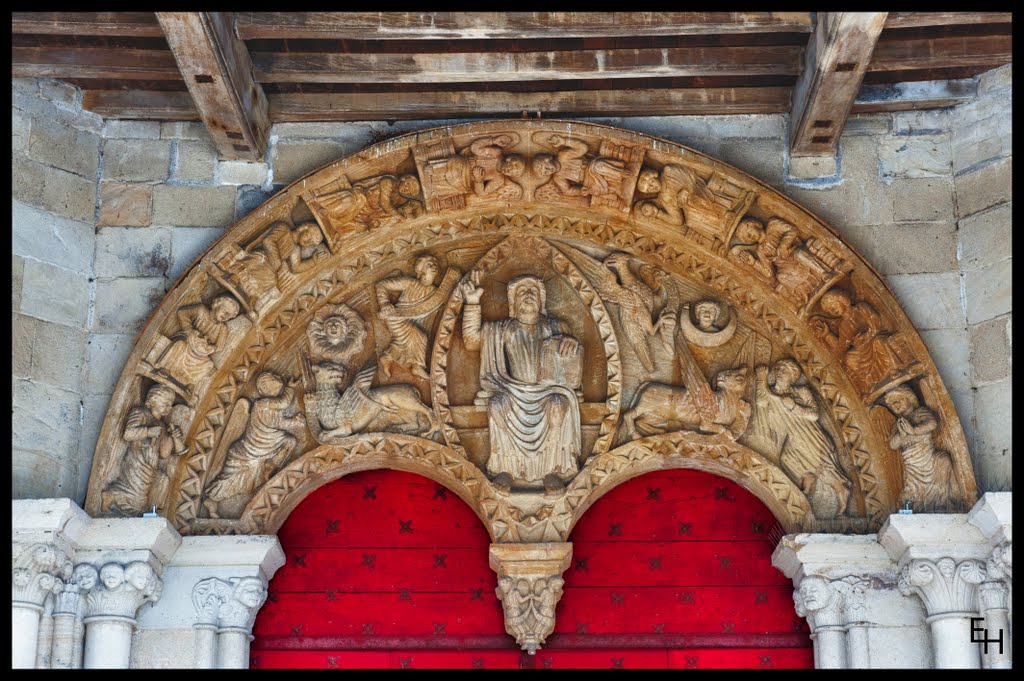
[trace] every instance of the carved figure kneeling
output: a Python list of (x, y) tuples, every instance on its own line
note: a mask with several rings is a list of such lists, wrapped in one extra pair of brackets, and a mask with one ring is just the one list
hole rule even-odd
[(642, 437), (682, 430), (724, 434), (735, 440), (742, 436), (747, 427), (751, 414), (751, 407), (745, 396), (748, 392), (749, 380), (747, 367), (720, 371), (713, 379), (714, 391), (713, 404), (703, 405), (697, 392), (686, 388), (655, 383), (646, 383), (639, 391), (634, 401), (634, 407), (623, 416), (626, 433), (635, 433)]

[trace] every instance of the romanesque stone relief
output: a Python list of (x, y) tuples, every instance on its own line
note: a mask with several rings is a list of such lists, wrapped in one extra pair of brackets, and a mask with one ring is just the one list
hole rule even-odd
[(450, 483), (476, 509), (497, 543), (564, 541), (578, 513), (617, 482), (657, 464), (701, 467), (744, 480), (793, 529), (867, 532), (911, 497), (916, 509), (963, 502), (976, 494), (969, 458), (953, 408), (924, 347), (881, 282), (835, 235), (789, 201), (726, 166), (666, 142), (588, 124), (544, 121), (501, 121), (428, 131), (389, 142), (310, 175), (246, 218), (188, 273), (142, 335), (114, 397), (99, 445), (87, 505), (92, 514), (136, 515), (154, 506), (184, 532), (258, 532), (275, 524), (318, 475), (364, 465), (402, 466)]

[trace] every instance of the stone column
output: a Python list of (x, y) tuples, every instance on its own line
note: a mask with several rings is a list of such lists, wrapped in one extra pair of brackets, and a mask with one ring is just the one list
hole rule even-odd
[(865, 600), (865, 593), (869, 586), (869, 582), (858, 577), (851, 576), (843, 579), (836, 586), (842, 590), (845, 603), (845, 612), (847, 647), (847, 668), (854, 669), (866, 669), (871, 667), (868, 634), (869, 623), (867, 619), (867, 610)]
[(138, 608), (146, 602), (159, 600), (162, 585), (161, 581), (149, 564), (140, 560), (124, 565), (112, 562), (104, 565), (99, 571), (99, 582), (86, 596), (86, 615), (84, 622), (86, 627), (84, 661), (84, 668), (129, 668), (132, 636), (136, 622), (135, 618)]
[(83, 615), (84, 603), (80, 593), (94, 588), (98, 580), (98, 573), (92, 565), (83, 564), (76, 567), (71, 579), (64, 585), (64, 590), (56, 596), (53, 614), (54, 625), (51, 661), (51, 668), (66, 669), (80, 668), (84, 629), (81, 622)]
[(61, 592), (64, 580), (70, 571), (70, 566), (63, 554), (50, 544), (17, 544), (13, 545), (12, 578), (12, 668), (35, 668), (37, 663), (38, 643), (40, 620), (45, 600), (49, 594)]
[(1008, 591), (1007, 602), (1009, 606), (1007, 616), (1008, 634), (1012, 634), (1012, 541), (1006, 541), (994, 547), (986, 563), (986, 568), (990, 579), (1002, 580)]
[(970, 642), (971, 617), (979, 617), (977, 586), (985, 579), (986, 573), (982, 561), (969, 559), (958, 562), (951, 557), (943, 557), (935, 561), (924, 558), (916, 558), (909, 561), (900, 573), (898, 588), (906, 595), (913, 593), (919, 596), (924, 603), (928, 616), (926, 621), (931, 626), (936, 668), (981, 668), (978, 644)]
[(489, 563), (498, 576), (497, 594), (503, 605), (506, 631), (514, 637), (519, 645), (532, 656), (554, 629), (555, 619), (555, 608), (562, 593), (563, 580), (561, 576), (571, 563), (572, 543), (538, 543), (534, 544), (490, 544)]
[(802, 579), (794, 593), (794, 600), (797, 614), (806, 617), (812, 631), (811, 637), (814, 642), (815, 668), (822, 669), (847, 669), (847, 648), (844, 612), (845, 604), (844, 594), (828, 580), (818, 576), (807, 576)]
[(199, 616), (194, 626), (196, 645), (196, 667), (229, 669), (248, 668), (249, 660), (249, 644), (253, 637), (251, 633), (256, 614), (267, 598), (267, 589), (261, 577), (245, 577), (224, 579), (210, 578), (200, 581), (193, 590), (192, 599)]
[(981, 645), (983, 668), (1002, 669), (1010, 669), (1012, 657), (1008, 618), (1008, 589), (1002, 582), (989, 580), (982, 583), (979, 588), (979, 597), (981, 604), (981, 612), (985, 619), (984, 626), (985, 632), (984, 639), (1000, 639), (996, 642)]

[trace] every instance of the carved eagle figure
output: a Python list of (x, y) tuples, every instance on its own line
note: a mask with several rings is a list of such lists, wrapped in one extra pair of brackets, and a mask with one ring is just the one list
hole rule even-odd
[(634, 350), (640, 362), (647, 371), (653, 371), (654, 363), (649, 343), (659, 330), (659, 324), (652, 321), (656, 296), (650, 287), (633, 274), (629, 265), (629, 256), (623, 253), (612, 253), (601, 262), (578, 251), (572, 251), (570, 257), (580, 268), (604, 300), (618, 305), (620, 322), (627, 341)]

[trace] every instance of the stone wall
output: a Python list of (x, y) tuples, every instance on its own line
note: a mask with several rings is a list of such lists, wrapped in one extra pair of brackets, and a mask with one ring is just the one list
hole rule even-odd
[[(76, 92), (49, 81), (16, 80), (13, 87), (14, 251), (14, 497), (68, 496), (82, 503), (91, 459), (108, 400), (135, 338), (165, 293), (209, 245), (235, 222), (287, 184), (337, 158), (398, 134), (462, 121), (276, 124), (264, 163), (220, 162), (201, 124), (102, 120), (79, 111)], [(766, 115), (591, 119), (682, 143), (729, 163), (789, 195), (828, 222), (880, 272), (922, 334), (956, 404), (975, 460), (980, 491), (1010, 490), (1010, 148), (1011, 66), (981, 75), (977, 100), (951, 109), (853, 116), (840, 141), (836, 174), (811, 180), (786, 154), (787, 115)]]

